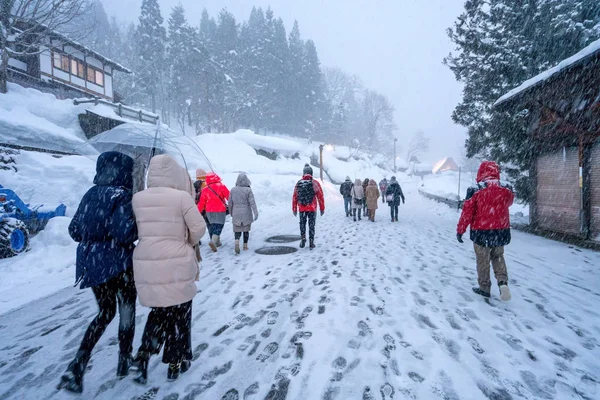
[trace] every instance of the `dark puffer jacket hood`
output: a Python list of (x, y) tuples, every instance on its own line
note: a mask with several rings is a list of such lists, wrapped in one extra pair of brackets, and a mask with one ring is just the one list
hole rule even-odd
[(500, 168), (496, 162), (490, 161), (484, 161), (480, 166), (478, 171), (477, 178), (477, 183), (478, 183), (490, 180), (500, 180)]
[(98, 186), (112, 186), (123, 187), (130, 190), (133, 188), (133, 174), (134, 160), (130, 157), (122, 153), (114, 151), (110, 151), (101, 154), (98, 158), (96, 166), (96, 174), (93, 183)]

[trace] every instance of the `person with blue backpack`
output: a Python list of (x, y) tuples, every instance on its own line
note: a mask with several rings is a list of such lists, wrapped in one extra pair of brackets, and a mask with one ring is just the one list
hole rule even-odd
[(300, 226), (301, 240), (300, 247), (303, 248), (306, 246), (306, 225), (309, 224), (309, 247), (311, 250), (315, 248), (314, 237), (315, 237), (316, 217), (317, 209), (320, 209), (321, 217), (325, 213), (325, 205), (323, 192), (320, 183), (313, 179), (313, 171), (309, 164), (305, 164), (303, 171), (303, 176), (301, 180), (297, 182), (293, 193), (292, 210), (295, 217), (300, 213)]
[(94, 185), (84, 196), (69, 226), (69, 234), (78, 244), (76, 262), (76, 284), (80, 282), (80, 289), (91, 288), (95, 296), (99, 309), (98, 313), (85, 332), (78, 351), (61, 378), (58, 388), (77, 393), (83, 392), (83, 377), (93, 349), (114, 317), (118, 306), (120, 317), (118, 338), (120, 348), (117, 370), (117, 377), (126, 376), (132, 363), (132, 348), (135, 330), (136, 304), (137, 293), (133, 273), (133, 261), (134, 243), (138, 238), (137, 226), (132, 206), (132, 199), (134, 160), (125, 154), (113, 151), (101, 154), (97, 161)]

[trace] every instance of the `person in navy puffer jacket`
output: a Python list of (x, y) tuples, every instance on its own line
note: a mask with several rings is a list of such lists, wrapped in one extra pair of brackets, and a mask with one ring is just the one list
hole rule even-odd
[(121, 377), (127, 375), (132, 359), (131, 354), (135, 328), (135, 306), (137, 294), (133, 276), (132, 260), (134, 248), (134, 243), (137, 239), (137, 229), (132, 206), (133, 172), (134, 159), (119, 152), (105, 152), (98, 157), (93, 187), (89, 189), (82, 199), (69, 227), (69, 232), (74, 241), (78, 242), (76, 262), (76, 282), (81, 282), (80, 289), (92, 288), (98, 304), (99, 312), (87, 329), (75, 358), (69, 365), (58, 386), (73, 392), (81, 393), (83, 389), (83, 375), (94, 347), (115, 315), (117, 306), (120, 314), (119, 335), (120, 354), (118, 362), (117, 375)]

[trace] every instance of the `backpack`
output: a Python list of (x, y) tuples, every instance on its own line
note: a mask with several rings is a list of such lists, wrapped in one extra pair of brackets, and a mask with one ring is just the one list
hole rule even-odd
[(311, 205), (313, 203), (315, 196), (315, 192), (312, 179), (310, 180), (303, 180), (298, 181), (296, 188), (297, 192), (297, 200), (300, 205), (307, 206)]

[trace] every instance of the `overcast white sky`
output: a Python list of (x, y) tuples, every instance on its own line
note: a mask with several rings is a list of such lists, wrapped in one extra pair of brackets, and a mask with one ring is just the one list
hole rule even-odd
[[(460, 160), (467, 129), (453, 124), (451, 113), (460, 98), (462, 87), (456, 82), (452, 73), (442, 63), (442, 58), (452, 50), (452, 45), (446, 34), (446, 29), (450, 27), (463, 8), (464, 0), (204, 0), (159, 0), (165, 21), (173, 6), (180, 3), (185, 7), (190, 24), (198, 25), (203, 7), (214, 17), (223, 8), (227, 8), (239, 21), (248, 19), (252, 6), (272, 7), (275, 15), (283, 19), (289, 32), (295, 18), (299, 22), (302, 35), (315, 41), (323, 66), (336, 66), (361, 77), (365, 85), (388, 96), (396, 108), (396, 121), (399, 127), (398, 137), (404, 148), (414, 132), (421, 129), (432, 138), (431, 153), (427, 158), (432, 162), (445, 156), (453, 156)], [(109, 16), (115, 15), (120, 19), (130, 21), (138, 18), (141, 0), (102, 0)]]

